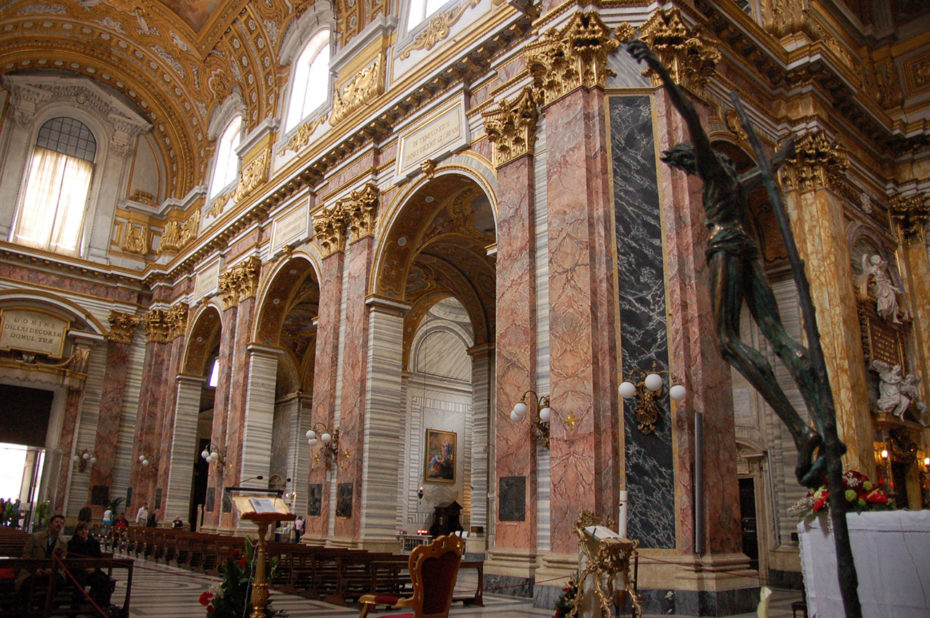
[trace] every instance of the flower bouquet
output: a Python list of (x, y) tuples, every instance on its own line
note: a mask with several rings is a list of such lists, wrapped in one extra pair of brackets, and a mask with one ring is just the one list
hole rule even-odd
[[(895, 508), (894, 501), (880, 488), (875, 486), (867, 476), (855, 470), (849, 470), (843, 473), (844, 496), (849, 504), (849, 511), (861, 512), (866, 511), (891, 510)], [(812, 490), (788, 511), (792, 514), (806, 518), (827, 513), (829, 509), (829, 499), (830, 493), (825, 483), (816, 490)]]
[(562, 593), (557, 600), (555, 607), (555, 611), (554, 618), (564, 618), (573, 614), (575, 606), (575, 599), (578, 593), (578, 586), (576, 582), (577, 577), (569, 580), (567, 587), (562, 588)]
[[(234, 550), (221, 566), (222, 580), (200, 595), (199, 602), (205, 607), (207, 618), (238, 618), (251, 614), (249, 607), (251, 601), (254, 566), (254, 543), (251, 538), (246, 538), (244, 554), (238, 550)], [(272, 610), (270, 598), (263, 609), (265, 618), (288, 616), (285, 612)], [(268, 579), (270, 580), (277, 565), (276, 560), (272, 560), (268, 572)]]

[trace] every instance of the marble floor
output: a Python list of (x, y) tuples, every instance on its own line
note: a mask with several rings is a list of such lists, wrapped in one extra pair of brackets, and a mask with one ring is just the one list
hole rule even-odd
[[(206, 615), (204, 609), (198, 602), (199, 595), (219, 579), (184, 570), (137, 559), (133, 575), (130, 617), (139, 618), (198, 618)], [(552, 616), (552, 610), (536, 608), (527, 600), (485, 593), (485, 607), (463, 607), (459, 604), (454, 605), (449, 615), (459, 617), (477, 617), (494, 616), (518, 618), (534, 616)], [(293, 595), (272, 591), (271, 598), (275, 609), (286, 611), (291, 618), (310, 616), (323, 618), (357, 616), (359, 609), (352, 607), (342, 607)], [(778, 591), (773, 596), (770, 606), (769, 616), (773, 618), (787, 618), (791, 616), (791, 602), (800, 599), (799, 593)], [(113, 596), (114, 603), (121, 603), (125, 593), (125, 579), (119, 581)], [(467, 576), (457, 584), (464, 589), (474, 590), (474, 581), (467, 581)], [(391, 612), (377, 612), (369, 615), (390, 616)], [(113, 573), (119, 580), (119, 574), (124, 571), (117, 571)], [(753, 614), (743, 614), (741, 618), (747, 618)]]

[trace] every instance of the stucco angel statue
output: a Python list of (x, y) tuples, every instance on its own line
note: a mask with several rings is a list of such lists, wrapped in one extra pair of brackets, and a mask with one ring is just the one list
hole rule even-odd
[(921, 397), (918, 386), (920, 382), (920, 377), (914, 373), (908, 373), (904, 378), (901, 387), (901, 393), (915, 403), (917, 411), (917, 419), (922, 425), (927, 426), (927, 417), (928, 405), (919, 399)]
[(904, 379), (901, 374), (901, 365), (897, 364), (892, 365), (886, 362), (878, 360), (873, 360), (870, 367), (879, 374), (879, 397), (876, 403), (880, 411), (889, 412), (901, 419), (912, 401), (903, 393), (904, 387)]
[(894, 323), (901, 323), (898, 317), (898, 299), (897, 295), (902, 290), (894, 286), (888, 272), (887, 262), (878, 254), (862, 254), (862, 270), (863, 276), (868, 278), (867, 282), (868, 288), (872, 290), (876, 298), (876, 311), (884, 320), (890, 320)]

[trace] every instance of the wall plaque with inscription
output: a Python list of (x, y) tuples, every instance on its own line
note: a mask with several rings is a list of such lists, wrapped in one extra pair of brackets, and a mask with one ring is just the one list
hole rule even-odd
[(57, 316), (51, 313), (36, 309), (16, 308), (8, 308), (0, 311), (0, 349), (5, 350), (12, 349), (43, 354), (53, 358), (62, 358), (67, 331), (70, 326), (70, 321)]
[(499, 521), (525, 521), (526, 510), (525, 506), (526, 502), (526, 476), (513, 476), (511, 477), (501, 477), (499, 483)]
[(307, 237), (309, 234), (309, 200), (308, 202), (277, 219), (273, 222), (271, 250), (272, 254), (285, 245), (292, 241)]
[(403, 176), (418, 168), (420, 163), (465, 145), (469, 141), (463, 101), (458, 101), (453, 105), (438, 112), (401, 134), (399, 141), (399, 152), (397, 158), (397, 174)]
[(199, 299), (213, 292), (218, 288), (219, 272), (219, 260), (214, 260), (211, 264), (205, 267), (204, 269), (197, 273), (193, 293), (194, 299)]
[(908, 365), (905, 357), (904, 336), (900, 326), (889, 322), (879, 317), (872, 307), (860, 303), (859, 308), (860, 326), (862, 330), (863, 346), (867, 362), (876, 361), (882, 361), (892, 365), (901, 365), (902, 369), (907, 369)]

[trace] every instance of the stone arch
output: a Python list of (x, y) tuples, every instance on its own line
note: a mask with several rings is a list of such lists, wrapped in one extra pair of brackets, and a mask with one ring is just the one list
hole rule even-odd
[(95, 334), (104, 335), (108, 333), (110, 329), (97, 318), (87, 310), (68, 299), (55, 294), (39, 290), (26, 291), (21, 290), (0, 291), (0, 307), (18, 304), (43, 308), (59, 314), (63, 314), (73, 321), (76, 321), (92, 330)]
[(186, 339), (187, 344), (181, 372), (186, 375), (197, 376), (205, 375), (207, 368), (207, 364), (219, 340), (219, 335), (222, 330), (222, 313), (219, 307), (210, 302), (201, 307), (190, 322), (192, 326)]

